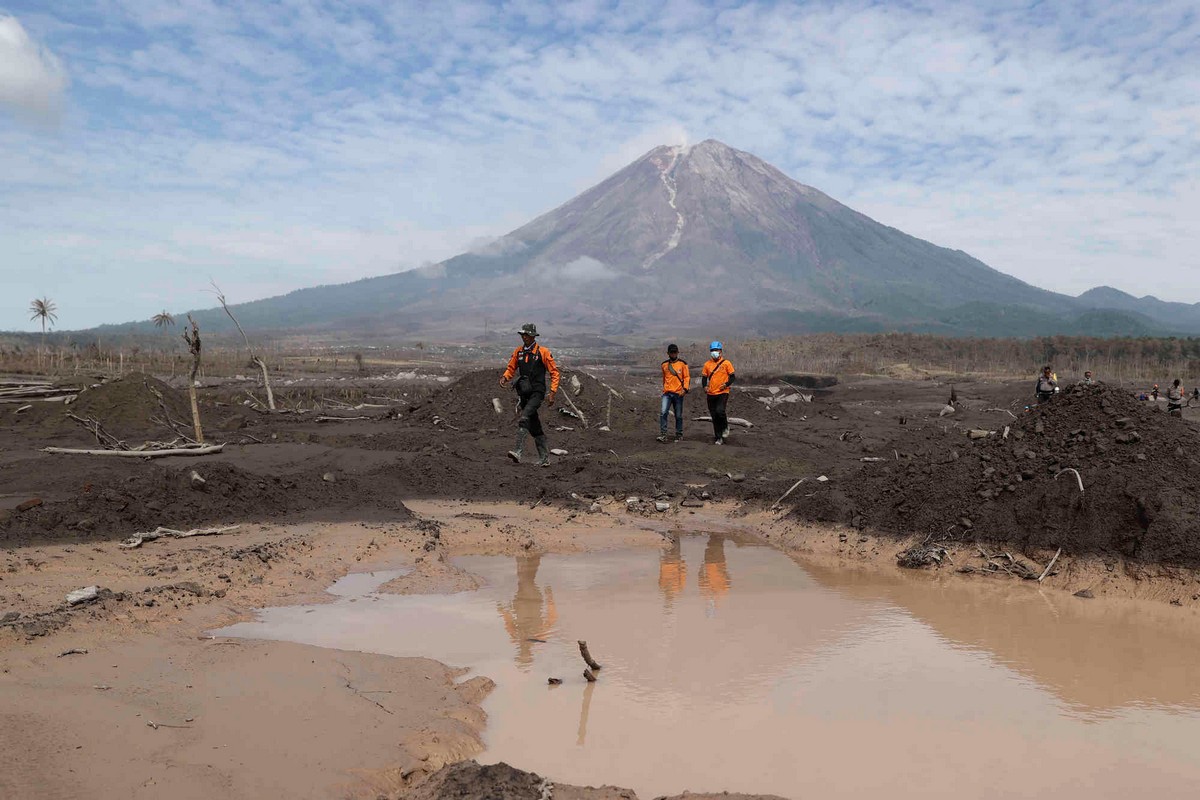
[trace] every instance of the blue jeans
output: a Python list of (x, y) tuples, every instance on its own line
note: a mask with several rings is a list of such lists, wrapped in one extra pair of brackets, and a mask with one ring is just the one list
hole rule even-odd
[(682, 435), (683, 429), (683, 402), (684, 398), (682, 394), (664, 393), (661, 399), (660, 422), (660, 434), (665, 435), (667, 431), (669, 413), (673, 410), (675, 417), (677, 435)]

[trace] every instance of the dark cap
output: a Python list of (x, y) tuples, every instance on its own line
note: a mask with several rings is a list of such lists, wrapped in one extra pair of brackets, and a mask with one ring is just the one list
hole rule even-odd
[(676, 353), (680, 351), (677, 345), (673, 343), (668, 345), (667, 350), (668, 353)]

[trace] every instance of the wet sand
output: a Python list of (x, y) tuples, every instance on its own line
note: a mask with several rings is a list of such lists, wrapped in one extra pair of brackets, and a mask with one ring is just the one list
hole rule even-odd
[[(522, 594), (516, 558), (641, 548), (650, 560), (651, 593), (665, 604), (675, 580), (666, 531), (675, 526), (723, 532), (755, 528), (803, 562), (818, 597), (837, 596), (860, 610), (851, 615), (829, 605), (803, 628), (814, 644), (808, 650), (783, 647), (771, 657), (709, 663), (692, 651), (682, 662), (628, 662), (629, 674), (658, 676), (660, 690), (680, 672), (708, 684), (805, 655), (810, 672), (796, 680), (821, 680), (826, 691), (781, 700), (778, 707), (756, 703), (726, 720), (726, 730), (777, 724), (781, 709), (820, 722), (805, 735), (777, 736), (778, 760), (850, 795), (882, 791), (879, 776), (907, 776), (908, 785), (978, 797), (1028, 794), (1030, 782), (1048, 797), (1104, 797), (1156, 789), (1163, 797), (1196, 775), (1189, 754), (1169, 743), (1194, 741), (1186, 708), (1193, 708), (1195, 611), (1120, 597), (1144, 595), (1165, 599), (1190, 577), (1180, 573), (1145, 581), (1097, 564), (1069, 563), (1046, 586), (948, 572), (911, 574), (895, 570), (893, 540), (839, 541), (843, 530), (790, 528), (769, 515), (730, 516), (725, 508), (642, 517), (611, 504), (597, 515), (501, 504), (411, 503), (420, 517), (440, 521), (435, 542), (426, 523), (256, 527), (213, 539), (156, 542), (130, 552), (111, 544), (23, 549), (9, 554), (23, 566), (4, 575), (1, 592), (48, 609), (69, 590), (94, 582), (131, 595), (71, 614), (62, 629), (28, 641), (17, 626), (0, 629), (0, 746), (15, 757), (0, 764), (0, 797), (93, 797), (396, 797), (441, 764), (480, 754), (488, 735), (484, 680), (454, 688), (459, 672), (421, 657), (372, 654), (278, 642), (200, 638), (221, 626), (251, 619), (256, 607), (340, 602), (323, 590), (349, 571), (400, 569), (380, 591), (419, 595), (476, 588), (480, 577), (455, 555), (507, 555), (514, 589), (488, 611), (513, 670), (520, 671), (524, 633), (548, 623), (544, 576)], [(536, 688), (556, 703), (535, 719), (561, 727), (563, 746), (628, 737), (630, 726), (619, 704), (606, 706), (603, 684)], [(694, 769), (682, 788), (769, 791), (735, 767), (763, 756), (736, 743), (700, 760), (718, 765), (718, 785)], [(897, 746), (884, 710), (918, 712), (932, 701), (938, 710), (910, 733), (929, 744), (916, 759)], [(727, 579), (735, 589), (760, 582), (709, 568), (702, 551), (687, 557), (681, 591), (709, 591)], [(637, 607), (623, 608), (611, 592), (593, 603), (579, 625), (604, 636), (611, 619), (638, 625)], [(1024, 772), (1016, 783), (999, 752), (1024, 764), (1035, 758), (1090, 766), (1094, 780), (1069, 782), (1071, 768)], [(968, 734), (989, 757), (959, 753), (980, 777), (966, 786), (954, 784), (944, 763)], [(913, 692), (896, 694), (879, 672), (860, 668), (871, 656), (905, 670)], [(1110, 596), (1087, 601), (1069, 595), (1088, 570), (1105, 575)], [(860, 649), (827, 647), (863, 625), (862, 613), (883, 617)], [(1114, 732), (1132, 724), (1164, 732), (1131, 751)], [(172, 590), (146, 595), (141, 589), (191, 581), (224, 597)], [(1000, 727), (976, 721), (990, 709), (1007, 710), (1014, 724)], [(605, 677), (618, 685), (622, 659), (610, 653)], [(1044, 733), (1031, 737), (1021, 728), (1032, 714)], [(612, 778), (549, 774), (554, 779), (611, 782)], [(888, 634), (898, 630), (914, 631), (902, 649)], [(1120, 643), (1118, 661), (1109, 660), (1105, 641)], [(262, 546), (268, 558), (233, 554)], [(944, 662), (947, 641), (964, 652)], [(88, 649), (88, 654), (57, 657), (69, 648)], [(531, 676), (537, 646), (529, 648)]]

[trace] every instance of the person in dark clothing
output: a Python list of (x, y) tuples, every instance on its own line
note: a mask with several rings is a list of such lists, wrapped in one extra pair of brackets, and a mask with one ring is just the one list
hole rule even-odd
[(1058, 385), (1056, 380), (1053, 376), (1051, 365), (1044, 366), (1041, 374), (1037, 380), (1035, 386), (1035, 391), (1038, 402), (1043, 403), (1049, 401), (1058, 390)]
[(538, 335), (535, 323), (526, 323), (518, 332), (521, 336), (523, 345), (515, 349), (499, 382), (502, 387), (506, 387), (516, 378), (514, 385), (520, 399), (517, 437), (515, 449), (507, 453), (508, 457), (518, 464), (522, 458), (524, 442), (529, 435), (533, 435), (539, 456), (538, 466), (549, 466), (549, 453), (538, 411), (544, 399), (548, 406), (553, 406), (559, 386), (560, 375), (550, 350), (535, 342)]
[(714, 444), (723, 445), (729, 436), (728, 426), (727, 404), (731, 387), (735, 380), (735, 372), (733, 366), (723, 355), (723, 344), (719, 341), (713, 341), (710, 346), (710, 359), (705, 362), (702, 371), (702, 384), (706, 391), (708, 405), (714, 430)]

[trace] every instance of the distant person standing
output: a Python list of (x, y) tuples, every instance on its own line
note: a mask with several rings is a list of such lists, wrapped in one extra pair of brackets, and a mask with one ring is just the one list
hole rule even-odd
[(1180, 381), (1177, 377), (1167, 391), (1167, 412), (1175, 416), (1182, 416), (1182, 411), (1184, 396), (1184, 391)]
[(731, 387), (735, 380), (735, 372), (733, 364), (723, 357), (723, 344), (719, 341), (713, 341), (710, 345), (710, 359), (705, 362), (702, 371), (702, 384), (706, 390), (707, 402), (714, 430), (714, 444), (723, 445), (729, 436), (728, 426), (727, 404)]
[(519, 397), (519, 416), (515, 449), (506, 453), (515, 463), (520, 463), (526, 438), (532, 433), (539, 456), (538, 466), (549, 466), (546, 438), (537, 412), (544, 399), (548, 406), (553, 406), (559, 386), (560, 374), (550, 351), (536, 342), (538, 334), (535, 323), (527, 323), (518, 330), (523, 345), (515, 349), (500, 380), (500, 386), (505, 387), (516, 377), (514, 387)]
[(1043, 403), (1049, 401), (1058, 390), (1057, 380), (1053, 377), (1052, 367), (1049, 365), (1045, 365), (1035, 384), (1035, 394), (1039, 403)]
[(1092, 371), (1088, 370), (1089, 371), (1085, 371), (1083, 379), (1081, 383), (1085, 385), (1093, 385), (1097, 382), (1094, 379)]
[(673, 343), (667, 347), (668, 358), (661, 363), (662, 381), (662, 392), (660, 412), (660, 433), (656, 441), (667, 442), (668, 418), (673, 411), (675, 419), (675, 442), (683, 438), (683, 402), (690, 385), (690, 375), (688, 363), (679, 357), (679, 347)]

